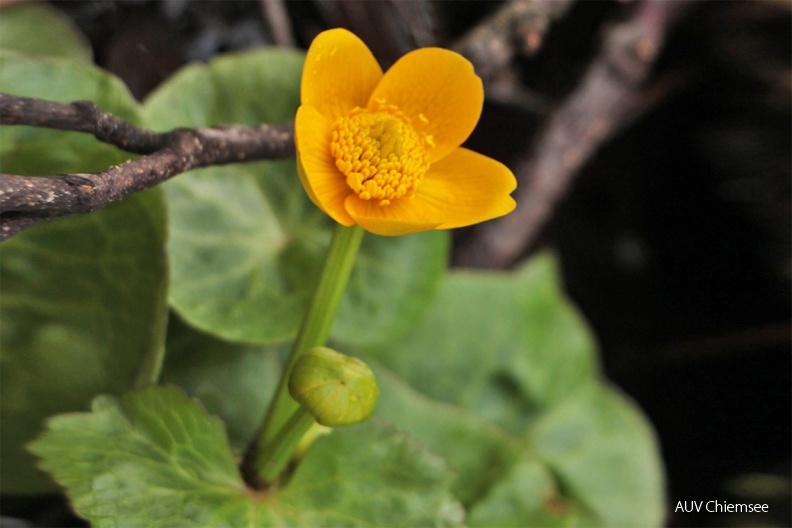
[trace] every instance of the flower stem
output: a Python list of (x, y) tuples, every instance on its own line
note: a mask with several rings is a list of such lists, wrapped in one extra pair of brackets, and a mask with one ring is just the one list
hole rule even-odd
[(293, 366), (299, 357), (311, 347), (324, 345), (328, 337), (357, 255), (364, 232), (359, 226), (345, 227), (339, 224), (335, 228), (316, 289), (291, 350), (287, 363), (282, 372), (277, 389), (266, 418), (255, 441), (254, 458), (254, 466), (257, 473), (268, 481), (264, 474), (268, 472), (274, 454), (281, 449), (273, 442), (298, 408), (298, 404), (292, 399), (288, 392), (288, 380)]
[(299, 442), (304, 435), (316, 422), (308, 410), (303, 406), (299, 406), (281, 428), (270, 444), (263, 449), (268, 455), (264, 461), (263, 467), (258, 468), (259, 476), (266, 482), (271, 482), (278, 476), (293, 454)]

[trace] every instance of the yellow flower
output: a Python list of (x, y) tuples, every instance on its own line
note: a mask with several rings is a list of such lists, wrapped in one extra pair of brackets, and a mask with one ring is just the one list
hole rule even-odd
[(516, 187), (515, 175), (501, 163), (460, 146), (471, 134), (480, 116), (483, 104), (483, 88), (470, 63), (457, 53), (437, 48), (419, 49), (405, 55), (384, 74), (370, 51), (359, 38), (344, 29), (334, 29), (319, 34), (308, 49), (301, 85), (301, 104), (294, 121), (299, 176), (312, 201), (337, 222), (346, 226), (357, 224), (366, 230), (381, 235), (400, 235), (428, 230), (462, 227), (507, 214), (515, 208), (515, 202), (509, 195)]

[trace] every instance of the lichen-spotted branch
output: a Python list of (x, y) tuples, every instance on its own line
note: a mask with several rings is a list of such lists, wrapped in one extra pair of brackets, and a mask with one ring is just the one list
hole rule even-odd
[(630, 15), (606, 29), (601, 50), (590, 65), (579, 86), (548, 119), (542, 131), (526, 150), (527, 154), (516, 165), (514, 171), (520, 183), (515, 194), (517, 206), (512, 214), (483, 226), (472, 235), (455, 255), (455, 264), (468, 267), (507, 267), (514, 264), (536, 238), (551, 217), (556, 206), (569, 188), (582, 167), (606, 140), (648, 108), (644, 86), (670, 25), (687, 7), (685, 2), (669, 2), (662, 0), (648, 0), (633, 6), (626, 6)]
[(0, 94), (0, 125), (24, 125), (89, 133), (101, 141), (141, 157), (96, 173), (63, 174), (52, 176), (23, 176), (0, 173), (0, 240), (4, 240), (23, 230), (45, 221), (93, 212), (130, 194), (150, 188), (176, 175), (195, 168), (243, 162), (294, 157), (293, 124), (249, 126), (236, 125), (207, 128), (181, 128), (166, 132), (154, 132), (130, 124), (98, 108), (95, 104), (83, 101), (66, 104), (4, 94)]

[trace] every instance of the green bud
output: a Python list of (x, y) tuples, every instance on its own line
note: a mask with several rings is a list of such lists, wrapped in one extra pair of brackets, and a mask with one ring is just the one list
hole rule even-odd
[(292, 397), (309, 411), (319, 424), (331, 427), (356, 423), (366, 420), (374, 410), (379, 393), (379, 389), (373, 373), (365, 363), (357, 359), (346, 356), (326, 347), (314, 347), (302, 355), (293, 366), (289, 380), (289, 391)]

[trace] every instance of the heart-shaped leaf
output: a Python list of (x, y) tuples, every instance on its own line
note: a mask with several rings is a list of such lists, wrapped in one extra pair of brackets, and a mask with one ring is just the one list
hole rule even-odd
[[(164, 184), (169, 208), (171, 276), (171, 304), (185, 321), (202, 330), (227, 340), (265, 344), (286, 341), (294, 336), (315, 285), (332, 229), (332, 221), (310, 202), (298, 178), (294, 160), (233, 165), (197, 170)], [(145, 119), (148, 125), (163, 130), (181, 126), (210, 126), (226, 123), (256, 124), (291, 122), (299, 104), (299, 88), (303, 54), (281, 50), (264, 50), (219, 58), (207, 64), (186, 67), (158, 89), (145, 103)], [(446, 262), (447, 236), (439, 231), (395, 239), (366, 236), (332, 335), (345, 342), (363, 344), (385, 342), (406, 331), (423, 311), (436, 288)]]
[[(607, 386), (596, 371), (594, 342), (581, 318), (561, 292), (554, 259), (543, 254), (513, 272), (453, 271), (442, 285), (435, 302), (421, 322), (405, 338), (381, 349), (369, 349), (370, 354), (407, 380), (414, 389), (449, 406), (444, 412), (430, 411), (439, 405), (390, 386), (385, 375), (379, 413), (423, 440), (468, 478), (468, 488), (455, 490), (470, 509), (472, 526), (591, 525), (595, 526), (660, 526), (663, 509), (663, 473), (655, 438), (648, 423), (634, 406)], [(501, 432), (501, 455), (508, 445), (512, 454), (505, 458), (492, 456), (491, 443), (482, 433), (483, 425), (471, 439), (460, 433), (461, 444), (454, 443), (447, 434), (453, 416), (462, 412), (473, 413)]]
[[(166, 316), (166, 268), (164, 250), (163, 204), (158, 190), (130, 197), (97, 213), (36, 226), (4, 242), (0, 262), (2, 365), (2, 407), (2, 486), (4, 492), (33, 492), (52, 488), (51, 479), (33, 467), (33, 460), (23, 447), (42, 429), (45, 416), (84, 408), (96, 394), (121, 392), (152, 375), (163, 346)], [(85, 63), (3, 52), (0, 56), (0, 78), (4, 92), (65, 102), (89, 99), (132, 122), (139, 121), (138, 107), (121, 81)], [(28, 127), (0, 127), (0, 151), (4, 172), (38, 175), (97, 171), (128, 159), (126, 155), (88, 135)]]
[(92, 62), (92, 52), (90, 44), (84, 36), (76, 30), (72, 23), (55, 8), (43, 3), (26, 2), (13, 6), (4, 7), (0, 22), (0, 49), (18, 51), (33, 55), (43, 55), (67, 58), (84, 62), (88, 64)]

